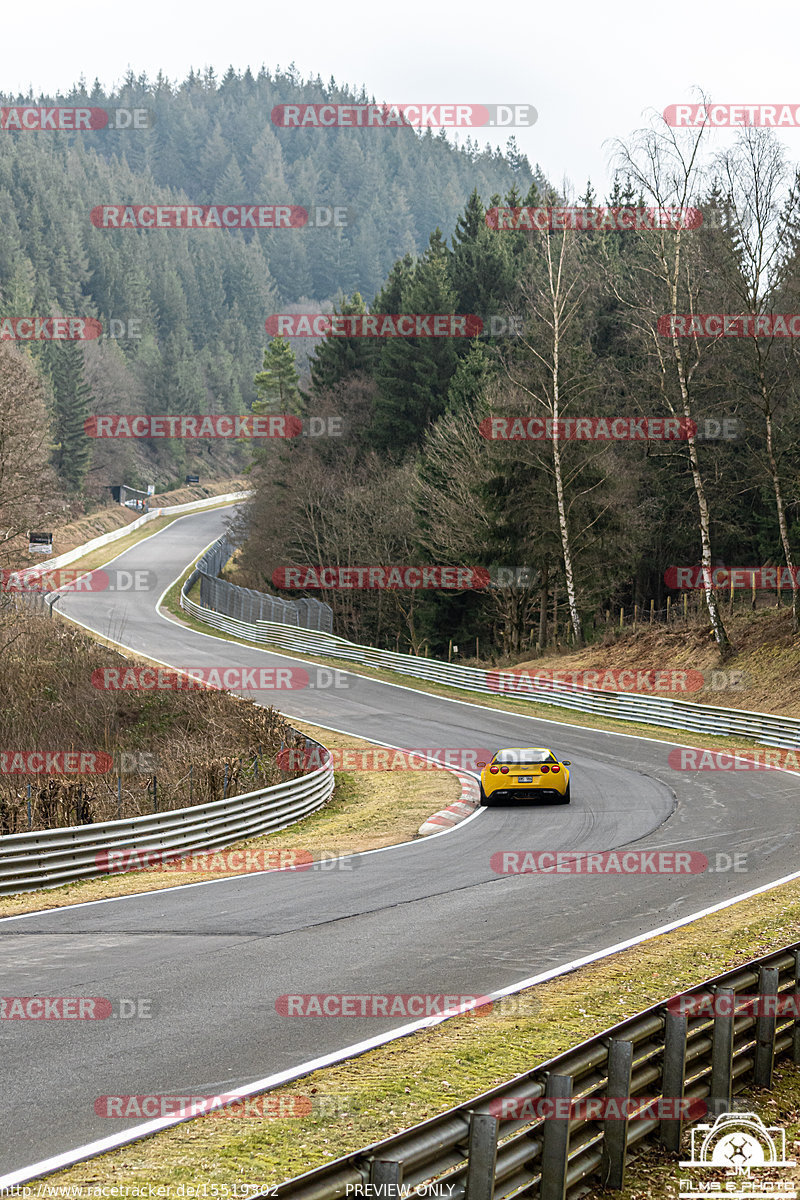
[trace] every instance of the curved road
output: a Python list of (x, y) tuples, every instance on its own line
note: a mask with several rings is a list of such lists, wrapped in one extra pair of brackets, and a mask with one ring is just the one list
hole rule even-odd
[[(0, 995), (141, 997), (153, 1002), (151, 1019), (0, 1022), (3, 1089), (0, 1176), (141, 1122), (97, 1117), (93, 1101), (102, 1095), (205, 1095), (231, 1090), (404, 1024), (396, 1018), (296, 1018), (277, 1015), (275, 999), (284, 993), (382, 993), (487, 994), (796, 871), (796, 779), (782, 772), (674, 772), (668, 764), (668, 744), (563, 724), (505, 713), (346, 673), (347, 688), (254, 694), (294, 716), (403, 748), (548, 744), (573, 762), (572, 805), (485, 809), (450, 834), (348, 858), (350, 870), (266, 873), (0, 921)], [(155, 611), (156, 600), (184, 566), (223, 530), (227, 513), (217, 510), (183, 518), (116, 559), (114, 567), (154, 571), (158, 584), (146, 593), (69, 595), (59, 608), (104, 635), (175, 667), (293, 665), (286, 656), (244, 647), (193, 631)], [(496, 875), (489, 864), (496, 850), (607, 850), (634, 842), (644, 848), (747, 854), (747, 873), (606, 876)]]

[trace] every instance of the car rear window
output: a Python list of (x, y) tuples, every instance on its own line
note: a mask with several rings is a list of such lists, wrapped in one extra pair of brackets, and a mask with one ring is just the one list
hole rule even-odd
[(504, 750), (497, 753), (493, 761), (502, 764), (535, 765), (558, 762), (551, 752), (538, 750)]

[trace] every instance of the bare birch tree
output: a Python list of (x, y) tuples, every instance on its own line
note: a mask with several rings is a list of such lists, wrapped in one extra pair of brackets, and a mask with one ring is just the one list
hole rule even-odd
[[(788, 290), (783, 287), (789, 242), (788, 232), (798, 216), (799, 200), (791, 186), (793, 177), (784, 153), (772, 130), (749, 126), (740, 131), (735, 146), (716, 158), (724, 190), (727, 235), (720, 242), (729, 259), (731, 287), (744, 312), (758, 316), (772, 313), (777, 299)], [(793, 347), (787, 347), (786, 338), (751, 336), (744, 342), (753, 365), (756, 394), (749, 394), (764, 420), (766, 468), (774, 493), (779, 534), (792, 589), (792, 632), (796, 635), (800, 630), (798, 611), (800, 594), (789, 536), (781, 463), (781, 451), (776, 444), (776, 415), (792, 400), (796, 385), (796, 358)]]
[[(552, 232), (533, 232), (529, 265), (520, 283), (520, 299), (526, 311), (526, 325), (512, 352), (504, 356), (504, 366), (511, 387), (510, 404), (521, 395), (526, 399), (525, 407), (544, 420), (547, 433), (541, 444), (550, 448), (542, 454), (535, 443), (526, 443), (528, 456), (536, 458), (552, 480), (557, 524), (570, 619), (575, 645), (582, 646), (584, 639), (575, 570), (575, 535), (585, 536), (605, 515), (608, 507), (601, 498), (604, 475), (590, 472), (591, 477), (583, 481), (588, 457), (598, 463), (610, 447), (597, 445), (591, 450), (571, 444), (574, 453), (568, 464), (561, 423), (570, 412), (575, 415), (578, 401), (589, 404), (599, 388), (590, 368), (586, 345), (587, 303), (593, 286), (588, 254), (579, 240), (585, 234), (572, 230)], [(595, 509), (588, 521), (574, 528), (574, 511), (593, 492), (597, 492)]]
[(681, 338), (673, 322), (670, 338), (664, 338), (659, 331), (659, 319), (667, 314), (696, 313), (697, 298), (703, 291), (704, 265), (691, 241), (693, 235), (682, 216), (704, 192), (705, 173), (699, 157), (705, 126), (685, 135), (676, 131), (660, 116), (655, 127), (639, 131), (630, 145), (615, 142), (618, 166), (659, 213), (665, 214), (664, 227), (636, 234), (642, 241), (644, 257), (637, 263), (626, 295), (624, 283), (615, 293), (627, 305), (635, 327), (643, 336), (657, 369), (657, 386), (666, 409), (685, 422), (687, 454), (697, 504), (704, 598), (720, 658), (724, 661), (732, 651), (713, 587), (712, 568), (711, 518), (706, 484), (701, 467), (695, 428), (694, 379), (708, 346), (698, 338)]

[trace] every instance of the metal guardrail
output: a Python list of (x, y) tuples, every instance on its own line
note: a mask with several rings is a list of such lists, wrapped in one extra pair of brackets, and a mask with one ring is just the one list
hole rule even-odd
[[(501, 1120), (495, 1114), (500, 1101), (552, 1099), (636, 1098), (704, 1101), (710, 1116), (730, 1110), (734, 1096), (749, 1086), (771, 1088), (774, 1062), (787, 1055), (800, 1064), (800, 1019), (789, 1017), (734, 1013), (729, 1000), (714, 1017), (678, 1012), (680, 997), (771, 996), (800, 993), (800, 946), (800, 941), (717, 977), (650, 1008), (497, 1087), (427, 1121), (280, 1185), (275, 1192), (283, 1200), (338, 1200), (346, 1195), (393, 1197), (427, 1185), (428, 1194), (458, 1200), (504, 1200), (516, 1195), (538, 1200), (560, 1200), (577, 1195), (588, 1179), (600, 1180), (607, 1188), (622, 1188), (628, 1151), (642, 1143), (658, 1141), (671, 1151), (678, 1151), (685, 1121), (679, 1117), (590, 1120), (580, 1116)], [(368, 1191), (367, 1185), (381, 1185), (382, 1191)]]
[(307, 775), (219, 801), (127, 819), (82, 826), (14, 834), (0, 838), (0, 895), (36, 890), (109, 874), (107, 852), (120, 849), (158, 850), (176, 855), (223, 848), (236, 842), (283, 828), (321, 807), (334, 791), (333, 759), (317, 742), (306, 738), (306, 748), (318, 747), (328, 755), (324, 765)]
[(97, 549), (102, 548), (124, 538), (144, 525), (164, 516), (180, 515), (213, 507), (220, 504), (230, 503), (247, 498), (252, 492), (244, 491), (209, 497), (180, 504), (153, 509), (132, 522), (97, 537), (73, 549), (39, 564), (21, 568), (18, 573), (26, 578), (35, 577), (37, 573), (48, 573), (54, 569), (72, 563)]
[(242, 587), (220, 578), (219, 574), (236, 549), (234, 543), (224, 534), (205, 551), (196, 564), (192, 582), (199, 577), (201, 585), (200, 604), (205, 608), (248, 623), (264, 620), (275, 623), (327, 632), (332, 629), (333, 615), (331, 607), (315, 598), (292, 601), (252, 589)]
[(344, 659), (471, 692), (492, 695), (509, 695), (515, 699), (599, 714), (616, 720), (655, 725), (724, 737), (740, 737), (765, 745), (800, 750), (800, 720), (747, 710), (729, 709), (648, 695), (603, 691), (595, 692), (548, 680), (537, 683), (535, 674), (525, 678), (523, 688), (519, 688), (519, 677), (510, 672), (480, 669), (358, 645), (336, 636), (262, 621), (250, 624), (208, 610), (188, 599), (187, 595), (196, 577), (193, 573), (184, 586), (180, 600), (184, 611), (214, 628), (257, 643), (277, 646), (286, 651)]

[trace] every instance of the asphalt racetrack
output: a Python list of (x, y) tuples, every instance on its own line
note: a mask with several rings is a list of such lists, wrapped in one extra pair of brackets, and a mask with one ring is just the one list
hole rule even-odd
[[(496, 748), (506, 745), (545, 745), (572, 762), (572, 804), (487, 808), (448, 834), (350, 858), (347, 870), (266, 873), (0, 921), (1, 996), (139, 997), (151, 1003), (150, 1019), (0, 1021), (2, 1076), (0, 1183), (3, 1175), (140, 1123), (96, 1116), (95, 1099), (105, 1095), (206, 1095), (228, 1091), (404, 1024), (395, 1017), (286, 1017), (276, 1011), (276, 998), (285, 993), (362, 993), (485, 994), (797, 871), (797, 777), (778, 771), (673, 771), (668, 762), (669, 744), (561, 724), (558, 709), (547, 722), (483, 708), (479, 698), (455, 701), (348, 673), (345, 687), (248, 694), (293, 716), (399, 747)], [(120, 556), (113, 568), (154, 571), (157, 582), (148, 592), (98, 592), (63, 597), (58, 608), (99, 633), (174, 667), (310, 666), (304, 662), (200, 634), (155, 611), (158, 597), (196, 555), (223, 531), (229, 509), (186, 516)], [(717, 855), (747, 854), (747, 873), (704, 871), (695, 874), (497, 875), (489, 863), (495, 851), (608, 850), (633, 844), (637, 848), (704, 852), (714, 865)]]

